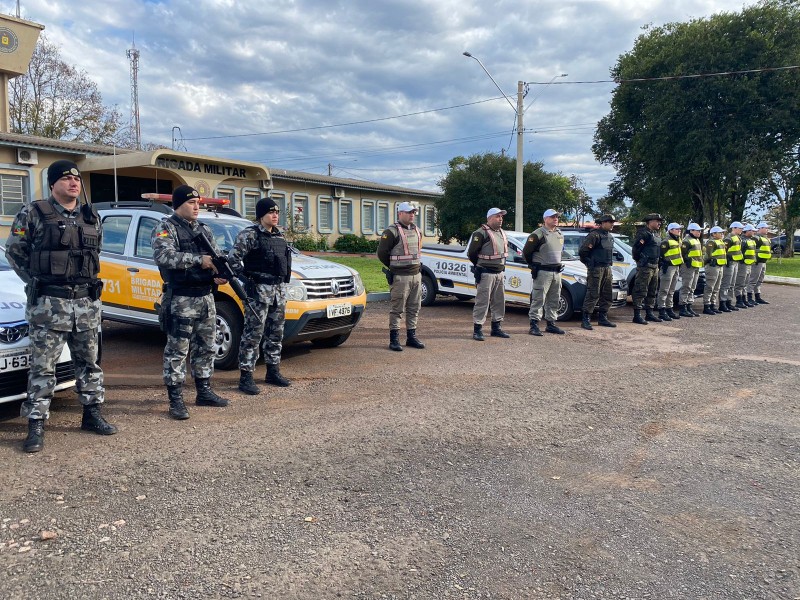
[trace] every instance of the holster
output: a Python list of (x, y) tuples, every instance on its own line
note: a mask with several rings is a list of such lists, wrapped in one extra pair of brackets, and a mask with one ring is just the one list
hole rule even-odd
[(96, 301), (100, 299), (102, 294), (103, 288), (103, 280), (98, 279), (89, 283), (89, 296), (91, 300)]
[(166, 334), (170, 334), (171, 330), (172, 320), (171, 310), (172, 290), (166, 284), (163, 288), (162, 303), (155, 303), (155, 307), (158, 312), (160, 330)]
[(393, 274), (389, 268), (383, 267), (382, 270), (386, 277), (387, 281), (390, 286), (393, 284), (394, 278), (394, 272)]
[(481, 279), (485, 269), (474, 264), (470, 269), (474, 276), (476, 286), (480, 284)]
[(532, 278), (534, 280), (537, 278), (540, 270), (540, 264), (536, 263), (530, 263), (529, 267), (530, 267)]
[(34, 305), (40, 294), (40, 281), (36, 278), (32, 278), (28, 284), (25, 287), (26, 294), (29, 305)]

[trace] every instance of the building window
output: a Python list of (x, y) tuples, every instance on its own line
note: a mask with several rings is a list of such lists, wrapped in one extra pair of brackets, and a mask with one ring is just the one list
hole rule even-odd
[(244, 190), (242, 195), (243, 207), (242, 213), (244, 217), (253, 220), (256, 218), (256, 204), (261, 198), (260, 192), (253, 190)]
[(319, 196), (317, 203), (317, 228), (320, 233), (330, 233), (333, 231), (334, 209), (334, 203), (332, 197)]
[(424, 235), (429, 236), (436, 236), (436, 226), (435, 222), (436, 216), (436, 211), (434, 206), (424, 206)]
[(361, 224), (362, 234), (375, 234), (375, 223), (376, 209), (374, 201), (362, 201), (361, 214)]
[(0, 174), (0, 208), (3, 216), (15, 216), (19, 211), (23, 205), (29, 201), (28, 194), (27, 176), (17, 175)]
[(215, 197), (218, 198), (229, 199), (229, 207), (236, 208), (235, 199), (236, 190), (230, 187), (226, 187), (218, 186), (215, 192)]
[(389, 223), (390, 211), (389, 204), (385, 202), (379, 202), (377, 208), (377, 231), (382, 232), (388, 227)]
[(353, 229), (353, 204), (351, 200), (339, 200), (339, 229), (340, 233), (352, 233)]
[(292, 199), (292, 212), (291, 216), (293, 229), (299, 232), (304, 232), (311, 226), (310, 219), (310, 215), (308, 214), (309, 206), (309, 200), (307, 195), (299, 195), (295, 194)]
[(279, 192), (271, 191), (269, 194), (269, 198), (271, 198), (277, 205), (280, 211), (280, 215), (278, 225), (284, 228), (286, 227), (287, 219), (287, 203), (286, 194), (283, 192)]

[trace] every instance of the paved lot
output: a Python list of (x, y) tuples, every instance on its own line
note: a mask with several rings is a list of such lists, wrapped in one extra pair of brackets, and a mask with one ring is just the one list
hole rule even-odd
[(644, 327), (630, 324), (630, 307), (611, 312), (620, 327), (586, 332), (570, 321), (565, 336), (528, 337), (526, 311), (511, 308), (507, 321), (510, 340), (471, 341), (471, 303), (447, 302), (422, 310), (419, 333), (429, 349), (388, 352), (387, 305), (375, 302), (353, 337), (339, 350), (313, 350), (304, 345), (287, 350), (282, 371), (296, 383), (252, 398), (233, 391), (238, 372), (218, 373), (213, 381), (233, 402), (225, 410), (191, 407), (189, 422), (169, 421), (159, 373), (162, 337), (156, 332), (108, 323), (104, 363), (109, 381), (107, 415), (122, 431), (105, 439), (78, 431), (80, 409), (68, 393), (55, 401), (43, 453), (27, 456), (19, 450), (25, 423), (7, 416), (0, 423), (0, 594), (4, 598), (517, 598), (800, 599), (800, 414), (797, 397), (800, 380), (800, 289), (770, 284), (764, 294), (773, 304), (737, 313)]

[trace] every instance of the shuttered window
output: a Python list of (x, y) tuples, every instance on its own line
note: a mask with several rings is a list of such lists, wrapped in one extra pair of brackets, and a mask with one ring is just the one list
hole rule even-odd
[(28, 194), (27, 176), (17, 175), (0, 174), (0, 200), (1, 214), (5, 216), (15, 216), (23, 205), (29, 201)]

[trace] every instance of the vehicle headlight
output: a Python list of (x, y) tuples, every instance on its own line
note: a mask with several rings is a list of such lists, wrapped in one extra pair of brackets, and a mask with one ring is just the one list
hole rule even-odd
[(586, 285), (587, 281), (587, 278), (583, 276), (579, 275), (575, 275), (574, 277), (576, 281), (577, 282), (581, 284)]
[(294, 301), (303, 301), (307, 300), (306, 290), (304, 285), (298, 281), (292, 279), (289, 283), (285, 284), (285, 287), (287, 300)]
[(364, 293), (365, 289), (363, 282), (358, 272), (353, 271), (353, 276), (355, 292), (355, 296), (359, 296)]

